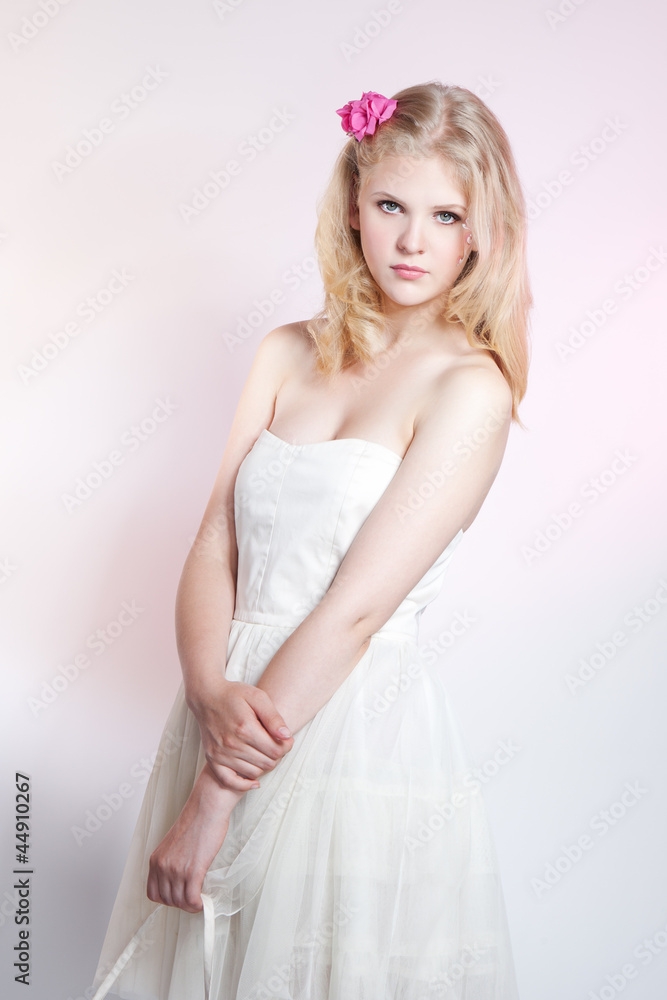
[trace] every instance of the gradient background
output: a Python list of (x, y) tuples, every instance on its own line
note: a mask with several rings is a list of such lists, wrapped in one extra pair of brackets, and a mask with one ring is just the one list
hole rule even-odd
[[(172, 610), (181, 568), (207, 502), (240, 391), (260, 338), (274, 326), (313, 315), (322, 292), (312, 253), (317, 201), (344, 138), (335, 109), (369, 89), (386, 94), (431, 78), (468, 87), (488, 102), (509, 134), (530, 206), (529, 263), (535, 303), (532, 319), (533, 361), (521, 414), (528, 431), (513, 426), (502, 470), (448, 571), (446, 587), (422, 619), (422, 641), (446, 637), (457, 612), (476, 620), (439, 658), (469, 750), (489, 775), (485, 795), (496, 839), (522, 1000), (658, 999), (667, 987), (664, 724), (667, 572), (664, 520), (665, 246), (665, 12), (656, 2), (557, 2), (324, 2), (97, 0), (9, 2), (2, 5), (2, 199), (0, 237), (3, 279), (3, 513), (0, 543), (4, 682), (0, 811), (6, 818), (0, 860), (0, 988), (4, 998), (83, 999), (91, 981), (148, 774), (147, 768), (180, 682)], [(14, 985), (13, 808), (16, 769), (32, 777), (32, 987)], [(143, 611), (90, 666), (35, 710), (63, 668), (132, 600)], [(86, 501), (69, 512), (62, 497), (118, 447), (125, 459)], [(242, 170), (188, 223), (181, 208), (232, 157)], [(78, 845), (72, 830), (125, 782), (132, 793), (94, 834)], [(53, 166), (106, 116), (114, 129), (60, 180)], [(243, 139), (267, 127), (277, 107), (294, 117), (251, 161), (238, 154)], [(159, 398), (174, 410), (133, 452), (120, 444), (129, 428), (149, 417)], [(585, 833), (594, 845), (547, 890), (536, 882)], [(164, 77), (124, 119), (111, 109), (152, 69)], [(52, 338), (78, 317), (80, 331), (37, 372), (25, 371)], [(224, 340), (257, 306), (270, 312), (233, 351)], [(591, 680), (572, 691), (566, 679), (599, 652)], [(491, 763), (502, 739), (521, 749), (499, 769)], [(631, 807), (616, 806), (628, 781), (644, 789)], [(132, 277), (117, 295), (105, 293), (114, 268)], [(90, 295), (100, 311), (90, 323), (76, 311)], [(580, 512), (565, 529), (554, 525), (574, 502)], [(614, 826), (600, 833), (599, 813), (613, 806)], [(579, 345), (564, 357), (561, 346), (579, 330)], [(610, 637), (621, 630), (627, 642), (615, 649)], [(531, 556), (541, 531), (548, 542)]]

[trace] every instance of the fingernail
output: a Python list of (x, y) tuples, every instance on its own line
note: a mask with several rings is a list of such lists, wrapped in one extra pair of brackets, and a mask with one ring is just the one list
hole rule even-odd
[(280, 735), (284, 737), (290, 737), (291, 735), (290, 731), (285, 727), (283, 726), (278, 729), (279, 736)]

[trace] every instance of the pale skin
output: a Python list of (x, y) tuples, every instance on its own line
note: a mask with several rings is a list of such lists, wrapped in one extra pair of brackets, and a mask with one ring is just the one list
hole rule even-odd
[[(388, 157), (362, 175), (357, 205), (350, 207), (350, 226), (359, 230), (365, 259), (382, 294), (386, 353), (377, 368), (354, 364), (329, 382), (315, 371), (315, 356), (302, 322), (273, 330), (261, 340), (239, 402), (215, 483), (198, 534), (184, 566), (176, 601), (177, 642), (187, 703), (197, 719), (207, 760), (177, 821), (151, 856), (147, 891), (150, 899), (193, 912), (202, 910), (201, 889), (204, 876), (223, 843), (233, 806), (293, 748), (293, 736), (327, 703), (368, 649), (373, 634), (384, 624), (461, 528), (464, 532), (474, 520), (500, 468), (511, 423), (512, 393), (489, 351), (469, 346), (463, 327), (446, 324), (437, 316), (463, 265), (457, 261), (477, 246), (466, 242), (467, 201), (443, 160)], [(284, 440), (299, 444), (354, 437), (381, 443), (404, 458), (401, 466), (353, 541), (328, 592), (276, 651), (255, 686), (228, 681), (224, 676), (229, 629), (234, 610), (237, 552), (233, 514), (234, 485), (239, 466), (264, 428)], [(454, 471), (410, 518), (398, 518), (408, 496), (448, 459), (454, 459)], [(463, 445), (479, 427), (485, 428), (485, 440), (460, 457)], [(412, 281), (394, 269), (401, 264), (422, 268), (427, 274)]]

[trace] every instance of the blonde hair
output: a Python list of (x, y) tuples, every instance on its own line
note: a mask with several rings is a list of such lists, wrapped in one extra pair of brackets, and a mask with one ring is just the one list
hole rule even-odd
[(388, 156), (439, 157), (449, 165), (469, 204), (468, 223), (476, 242), (451, 290), (441, 317), (445, 322), (462, 323), (470, 345), (489, 349), (512, 391), (512, 419), (523, 427), (516, 410), (525, 393), (529, 363), (528, 314), (533, 302), (527, 271), (525, 201), (508, 138), (496, 117), (481, 99), (467, 89), (434, 81), (404, 89), (392, 96), (398, 103), (393, 115), (360, 141), (351, 135), (338, 156), (327, 187), (319, 201), (315, 246), (324, 287), (324, 305), (306, 326), (316, 346), (318, 372), (330, 376), (358, 360), (372, 364), (381, 348), (383, 323), (380, 290), (366, 265), (358, 231), (349, 225), (350, 198), (357, 194), (361, 171)]

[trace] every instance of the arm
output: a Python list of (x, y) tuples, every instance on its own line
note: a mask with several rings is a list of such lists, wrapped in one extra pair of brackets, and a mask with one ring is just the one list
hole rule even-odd
[[(235, 602), (237, 562), (237, 552), (234, 517), (234, 487), (239, 466), (263, 428), (271, 422), (277, 393), (288, 366), (295, 342), (294, 331), (288, 327), (279, 327), (267, 334), (260, 343), (239, 401), (216, 480), (199, 529), (184, 566), (176, 597), (176, 640), (183, 676), (186, 702), (198, 721), (205, 753), (218, 779), (229, 788), (245, 791), (255, 784), (256, 773), (274, 766), (277, 760), (292, 747), (293, 740), (281, 738), (277, 731), (285, 722), (276, 712), (268, 695), (251, 686), (229, 682), (225, 679), (226, 653)], [(222, 726), (245, 728), (257, 715), (264, 725), (258, 727), (252, 759), (256, 770), (244, 777), (234, 771), (219, 738)], [(233, 690), (234, 698), (226, 697)]]
[(176, 821), (150, 857), (146, 896), (153, 901), (195, 912), (202, 910), (201, 887), (206, 873), (224, 841), (233, 808), (244, 793), (222, 787), (207, 762), (195, 782), (193, 789)]
[[(292, 731), (297, 731), (316, 714), (348, 676), (369, 645), (371, 635), (386, 622), (458, 532), (472, 523), (493, 483), (501, 463), (511, 423), (511, 393), (502, 375), (486, 368), (468, 367), (447, 372), (436, 386), (434, 396), (417, 423), (415, 433), (403, 463), (352, 542), (327, 593), (301, 624), (291, 633), (268, 664), (256, 687), (266, 692)], [(435, 470), (445, 471), (443, 485), (423, 492), (427, 498), (419, 505), (409, 505), (410, 498), (418, 495)]]

